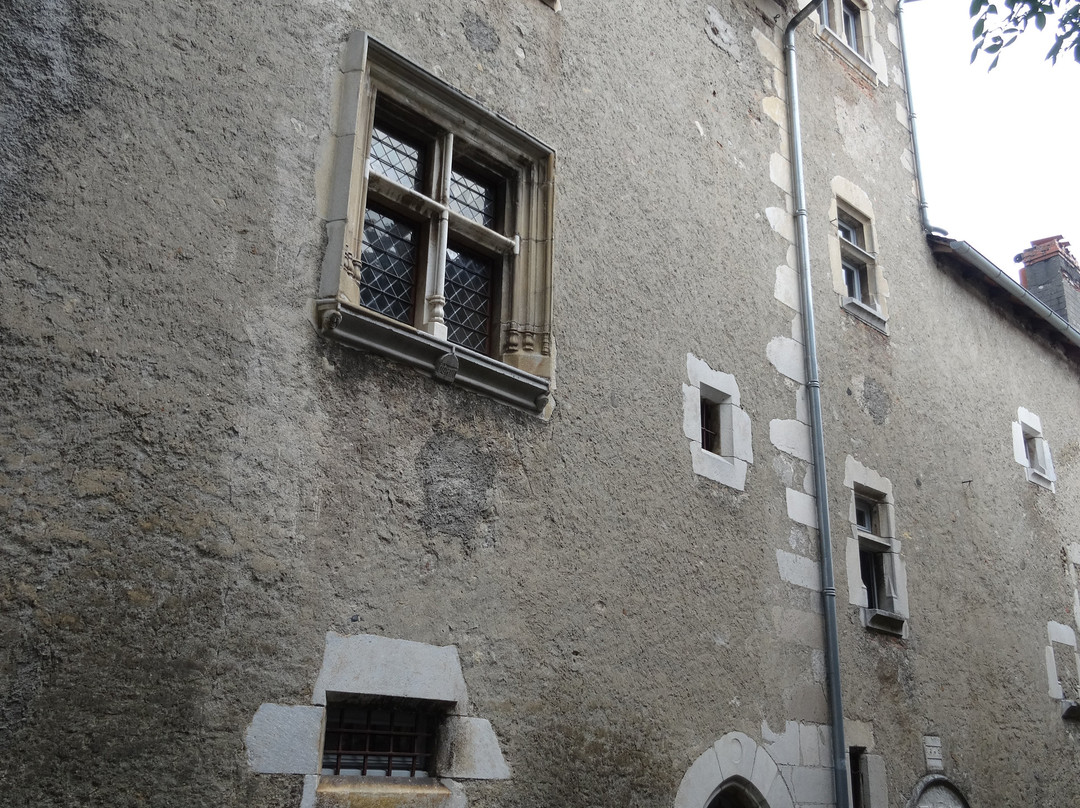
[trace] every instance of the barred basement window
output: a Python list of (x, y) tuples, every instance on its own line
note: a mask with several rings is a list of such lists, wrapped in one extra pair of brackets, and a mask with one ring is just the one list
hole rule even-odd
[(327, 231), (329, 242), (317, 308), (320, 328), (328, 336), (424, 369), (441, 381), (458, 384), (540, 412), (546, 408), (554, 369), (551, 321), (552, 150), (363, 33), (350, 36), (341, 105), (346, 112), (337, 132), (338, 155)]
[(431, 775), (435, 756), (438, 728), (442, 720), (442, 710), (427, 703), (408, 700), (383, 700), (367, 702), (341, 701), (330, 700), (327, 705), (321, 773), (325, 775), (424, 777)]

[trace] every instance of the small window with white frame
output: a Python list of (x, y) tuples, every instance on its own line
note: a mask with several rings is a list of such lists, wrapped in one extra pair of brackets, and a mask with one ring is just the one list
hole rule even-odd
[(335, 129), (336, 157), (327, 223), (328, 246), (315, 312), (322, 334), (358, 348), (382, 354), (427, 371), (438, 380), (466, 387), (534, 411), (544, 411), (549, 401), (554, 358), (551, 331), (552, 190), (554, 154), (550, 148), (362, 32), (351, 34), (342, 72), (342, 115)]
[(841, 306), (851, 315), (883, 333), (888, 334), (886, 310), (880, 288), (883, 282), (874, 247), (872, 218), (855, 206), (842, 199), (835, 199), (833, 209), (834, 269), (835, 285), (840, 295)]
[(1012, 424), (1013, 436), (1014, 460), (1025, 468), (1025, 476), (1028, 481), (1055, 492), (1056, 475), (1049, 445), (1044, 435), (1041, 420), (1037, 415), (1020, 406), (1017, 415), (1017, 420)]
[(860, 608), (863, 624), (869, 628), (901, 636), (905, 635), (908, 616), (905, 568), (900, 557), (900, 543), (895, 536), (895, 515), (890, 482), (849, 457), (846, 467), (845, 483), (851, 490), (850, 521), (852, 534), (847, 547), (847, 568), (849, 587), (849, 601)]
[(683, 384), (683, 423), (684, 435), (689, 442), (694, 473), (738, 490), (744, 490), (747, 471), (753, 460), (750, 417), (742, 408), (738, 384), (733, 375), (714, 370), (705, 362), (691, 354), (687, 354), (687, 372), (689, 384)]

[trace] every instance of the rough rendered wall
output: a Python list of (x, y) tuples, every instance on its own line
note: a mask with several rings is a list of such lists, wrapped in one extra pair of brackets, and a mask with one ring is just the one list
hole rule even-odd
[[(310, 704), (327, 630), (457, 646), (474, 715), (491, 720), (513, 778), (463, 784), (470, 806), (663, 806), (672, 804), (686, 770), (726, 734), (744, 732), (800, 783), (805, 805), (829, 799), (816, 530), (791, 515), (809, 499), (804, 430), (787, 202), (778, 40), (784, 12), (740, 3), (565, 1), (559, 14), (538, 0), (307, 0), (299, 3), (136, 0), (16, 0), (0, 24), (0, 115), (0, 558), (0, 782), (11, 805), (299, 806), (301, 778), (250, 771), (243, 736), (261, 703)], [(924, 772), (922, 734), (942, 735), (950, 774), (976, 804), (1077, 804), (1075, 741), (1046, 695), (1045, 622), (1071, 622), (1059, 551), (1076, 513), (1079, 440), (1077, 366), (932, 264), (917, 228), (905, 131), (895, 116), (903, 91), (885, 8), (878, 9), (890, 84), (867, 88), (808, 30), (800, 39), (815, 275), (834, 514), (847, 513), (842, 471), (848, 453), (893, 480), (910, 579), (912, 637), (902, 641), (866, 633), (852, 608), (840, 606), (848, 716), (887, 760), (890, 806), (899, 808)], [(308, 319), (322, 255), (336, 74), (344, 39), (361, 28), (557, 149), (554, 306), (558, 404), (548, 422), (320, 339)], [(841, 174), (872, 194), (894, 312), (887, 340), (843, 313), (828, 280), (829, 186)], [(753, 427), (753, 461), (742, 493), (693, 474), (682, 411), (688, 352), (736, 378)], [(1054, 445), (1059, 493), (1034, 491), (1010, 456), (1010, 423), (1021, 405), (1039, 414)]]

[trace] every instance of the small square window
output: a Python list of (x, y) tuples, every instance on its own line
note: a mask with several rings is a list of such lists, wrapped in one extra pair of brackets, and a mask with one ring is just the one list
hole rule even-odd
[(1016, 462), (1025, 467), (1025, 477), (1031, 482), (1054, 491), (1056, 478), (1050, 447), (1043, 433), (1041, 418), (1022, 407), (1018, 411), (1017, 421), (1013, 422), (1014, 456)]
[(321, 774), (372, 777), (427, 777), (433, 774), (438, 734), (445, 708), (428, 702), (403, 699), (331, 699), (328, 695)]

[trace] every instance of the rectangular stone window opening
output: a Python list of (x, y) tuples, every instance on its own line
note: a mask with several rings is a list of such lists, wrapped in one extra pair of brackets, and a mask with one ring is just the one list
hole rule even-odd
[(866, 748), (854, 746), (849, 748), (849, 772), (851, 795), (851, 808), (867, 808), (867, 804), (864, 798), (864, 790), (863, 785)]
[(882, 551), (867, 547), (860, 547), (860, 567), (862, 583), (865, 591), (867, 608), (874, 610), (884, 609), (891, 600), (886, 590), (885, 555)]
[(1056, 475), (1049, 445), (1044, 435), (1041, 420), (1038, 416), (1022, 407), (1018, 408), (1017, 420), (1012, 423), (1013, 434), (1014, 458), (1025, 469), (1026, 480), (1054, 492), (1055, 488)]
[(440, 728), (448, 706), (440, 703), (411, 699), (368, 698), (328, 694), (321, 766), (321, 774), (363, 777), (390, 777), (423, 778), (433, 776)]
[(732, 405), (730, 397), (705, 385), (700, 386), (701, 403), (701, 446), (703, 450), (722, 457), (730, 458), (734, 456), (733, 441)]
[(340, 117), (334, 128), (336, 155), (326, 220), (328, 244), (314, 317), (323, 335), (423, 370), (441, 382), (461, 386), (537, 412), (548, 413), (554, 368), (551, 307), (554, 151), (364, 33), (351, 34), (342, 67)]

